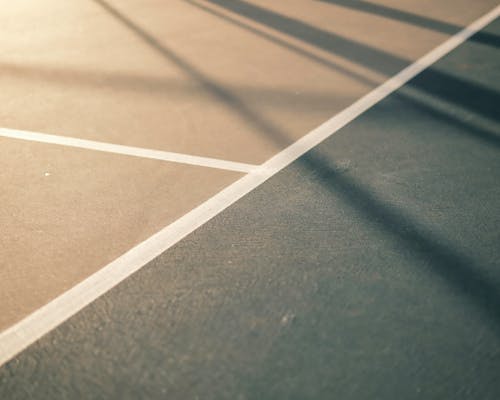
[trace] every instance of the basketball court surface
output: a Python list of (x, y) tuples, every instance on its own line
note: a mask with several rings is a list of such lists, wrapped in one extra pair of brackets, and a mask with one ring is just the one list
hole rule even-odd
[(289, 0), (128, 0), (18, 1), (3, 4), (0, 14), (0, 399), (499, 399), (500, 392), (500, 4), (491, 0)]

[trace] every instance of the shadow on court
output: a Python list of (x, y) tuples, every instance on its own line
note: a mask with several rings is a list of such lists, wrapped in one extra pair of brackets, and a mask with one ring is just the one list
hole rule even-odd
[[(198, 85), (186, 83), (175, 79), (151, 76), (146, 74), (138, 74), (119, 72), (106, 72), (97, 70), (60, 68), (56, 66), (46, 66), (38, 65), (34, 66), (5, 62), (0, 62), (0, 70), (4, 76), (10, 76), (18, 79), (49, 82), (55, 85), (89, 86), (98, 89), (103, 88), (126, 92), (134, 92), (140, 95), (172, 98), (173, 97), (204, 96), (212, 98), (213, 94), (201, 92)], [(307, 112), (307, 107), (319, 107), (335, 100), (335, 94), (330, 92), (301, 92), (301, 96), (296, 96), (294, 92), (286, 89), (273, 87), (257, 87), (250, 85), (224, 85), (225, 90), (243, 96), (248, 103), (266, 104), (270, 107), (280, 108), (301, 105), (305, 108), (304, 112)]]
[[(249, 86), (229, 86), (215, 83), (199, 69), (180, 57), (163, 43), (104, 0), (93, 0), (126, 26), (163, 57), (190, 75), (204, 90), (200, 91), (197, 85), (186, 85), (174, 80), (137, 74), (107, 73), (101, 71), (66, 69), (48, 66), (29, 66), (5, 62), (0, 64), (2, 73), (24, 79), (43, 80), (62, 85), (67, 84), (103, 87), (158, 96), (213, 96), (249, 125), (256, 127), (265, 134), (275, 137), (280, 147), (288, 146), (292, 141), (277, 126), (253, 109), (252, 104), (267, 104), (268, 108), (296, 106), (298, 112), (326, 104), (335, 98), (335, 93), (303, 93), (298, 97), (279, 89)], [(428, 114), (459, 127), (468, 127), (468, 130), (458, 129), (457, 134), (472, 134), (487, 145), (500, 146), (500, 136), (496, 124), (500, 121), (497, 106), (500, 102), (500, 96), (495, 90), (431, 69), (408, 84), (406, 89), (398, 91), (396, 95), (408, 101)], [(355, 61), (368, 68), (387, 74), (382, 64), (389, 60), (389, 64), (397, 65), (397, 71), (408, 65), (410, 61), (333, 34), (309, 25), (261, 8), (243, 1), (207, 0), (213, 3), (282, 32), (308, 42), (320, 48), (327, 48), (331, 53), (350, 58), (356, 53)], [(244, 23), (214, 9), (192, 0), (185, 0), (190, 4), (299, 55), (372, 87), (378, 86), (378, 82), (271, 34)], [(480, 117), (472, 120), (450, 110), (453, 103)], [(422, 93), (433, 97), (442, 103), (440, 108), (430, 103)], [(290, 29), (289, 23), (298, 30)], [(378, 64), (373, 60), (382, 60)]]
[[(500, 137), (497, 130), (487, 126), (481, 126), (472, 122), (468, 119), (462, 118), (455, 113), (446, 112), (446, 107), (438, 108), (429, 105), (418, 93), (422, 92), (429, 93), (447, 103), (466, 102), (469, 110), (478, 110), (490, 117), (496, 122), (498, 121), (498, 114), (494, 103), (500, 99), (497, 92), (479, 85), (468, 82), (458, 78), (444, 79), (445, 74), (428, 69), (425, 76), (414, 80), (407, 85), (416, 90), (400, 90), (396, 95), (403, 98), (434, 117), (459, 127), (467, 127), (467, 130), (459, 129), (457, 133), (469, 134), (474, 133), (475, 137), (487, 144), (500, 147)], [(227, 22), (237, 26), (309, 59), (310, 60), (368, 85), (376, 87), (378, 82), (354, 71), (345, 68), (331, 61), (285, 41), (280, 38), (230, 17), (193, 0), (185, 0), (194, 6), (222, 19)], [(464, 98), (462, 90), (465, 86), (472, 95)], [(490, 35), (489, 39), (499, 41), (498, 36)], [(480, 32), (473, 36), (472, 39), (484, 34)], [(371, 67), (365, 61), (364, 66)], [(384, 57), (393, 57), (388, 54)]]
[(468, 298), (491, 323), (496, 332), (500, 334), (500, 282), (497, 282), (483, 272), (492, 269), (478, 263), (450, 245), (445, 245), (446, 240), (431, 233), (429, 229), (421, 225), (405, 214), (404, 210), (390, 205), (378, 198), (376, 194), (343, 173), (333, 160), (327, 158), (314, 149), (296, 161), (302, 166), (314, 172), (315, 176), (322, 182), (324, 188), (353, 208), (368, 221), (375, 224), (384, 232), (391, 236), (396, 243), (410, 251), (413, 256), (428, 262), (432, 267), (432, 271), (449, 285), (451, 289), (460, 293)]
[[(349, 0), (316, 0), (320, 2), (328, 3), (383, 17), (424, 28), (452, 35), (460, 31), (463, 27), (458, 25), (452, 24), (429, 17), (408, 12), (384, 5), (374, 3), (369, 1)], [(479, 32), (470, 40), (483, 44), (489, 45), (495, 47), (500, 47), (500, 38), (496, 35), (486, 32)]]
[[(387, 204), (356, 181), (339, 172), (334, 162), (313, 150), (299, 159), (297, 163), (317, 175), (326, 189), (349, 204), (363, 218), (374, 223), (397, 243), (411, 252), (414, 256), (431, 264), (433, 272), (449, 284), (450, 288), (463, 294), (492, 324), (500, 334), (500, 285), (482, 272), (488, 269), (450, 245), (444, 245), (447, 241), (431, 233), (429, 229), (420, 226), (402, 210)], [(253, 19), (289, 35), (311, 43), (318, 47), (343, 56), (364, 65), (370, 60), (370, 67), (387, 72), (386, 67), (392, 73), (405, 67), (409, 61), (308, 25), (300, 21), (285, 17), (242, 1), (207, 0), (231, 11)], [(200, 71), (184, 60), (107, 2), (103, 0), (93, 0), (169, 61), (181, 68), (224, 104), (281, 146), (289, 145), (289, 140), (284, 132), (250, 108), (229, 90), (213, 82)], [(408, 84), (411, 87), (423, 91), (497, 121), (499, 117), (497, 110), (500, 98), (497, 92), (433, 70), (428, 70)], [(457, 126), (462, 123), (423, 104), (416, 104), (427, 112)], [(473, 129), (481, 140), (499, 146), (498, 137), (489, 132)]]
[[(410, 61), (383, 50), (377, 49), (334, 33), (326, 31), (302, 21), (269, 10), (242, 0), (207, 0), (208, 3), (214, 4), (273, 29), (310, 44), (320, 49), (343, 57), (386, 76), (392, 76), (410, 64)], [(412, 84), (417, 88), (478, 113), (498, 121), (499, 117), (497, 106), (500, 102), (500, 96), (496, 91), (483, 87), (479, 88), (475, 85), (457, 77), (451, 76), (436, 70), (429, 69), (426, 74), (426, 80), (420, 84), (417, 80)], [(495, 43), (500, 45), (500, 39), (495, 36)], [(464, 96), (465, 91), (468, 95)]]

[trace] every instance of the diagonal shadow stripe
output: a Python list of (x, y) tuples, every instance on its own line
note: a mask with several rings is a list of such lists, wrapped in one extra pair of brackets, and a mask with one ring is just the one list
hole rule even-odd
[[(385, 75), (391, 75), (409, 65), (411, 61), (383, 50), (375, 48), (332, 32), (324, 30), (294, 18), (286, 16), (242, 0), (205, 0), (208, 2), (219, 6), (273, 29), (310, 44), (318, 48), (343, 57)], [(487, 88), (479, 88), (474, 84), (463, 79), (449, 75), (435, 69), (428, 69), (424, 80), (414, 80), (412, 84), (417, 88), (461, 105), (495, 121), (500, 120), (500, 114), (497, 106), (500, 102), (500, 95), (494, 90)]]
[[(463, 26), (452, 24), (433, 18), (408, 12), (384, 5), (374, 3), (369, 1), (349, 0), (316, 0), (321, 2), (328, 3), (387, 18), (436, 31), (452, 35), (461, 30)], [(495, 47), (500, 47), (500, 36), (486, 32), (479, 32), (470, 40), (480, 43)]]

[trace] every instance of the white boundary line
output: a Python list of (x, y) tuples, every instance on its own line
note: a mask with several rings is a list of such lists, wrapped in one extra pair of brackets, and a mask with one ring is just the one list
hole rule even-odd
[(218, 159), (196, 156), (185, 154), (143, 148), (127, 146), (63, 136), (41, 133), (9, 129), (0, 127), (0, 137), (5, 137), (30, 141), (87, 149), (91, 150), (145, 158), (186, 164), (234, 171), (248, 173), (253, 171), (258, 166), (249, 164)]
[(48, 332), (66, 320), (182, 239), (291, 163), (406, 83), (411, 79), (465, 41), (472, 35), (500, 16), (500, 5), (494, 9), (397, 74), (365, 96), (267, 161), (257, 169), (246, 175), (153, 236), (133, 248), (94, 274), (8, 329), (0, 333), (0, 366)]

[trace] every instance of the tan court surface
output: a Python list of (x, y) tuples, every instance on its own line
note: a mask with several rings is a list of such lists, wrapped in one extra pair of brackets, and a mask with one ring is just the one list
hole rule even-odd
[[(139, 1), (105, 2), (94, 0), (64, 2), (47, 0), (42, 2), (20, 1), (3, 8), (1, 18), (4, 33), (0, 39), (2, 53), (1, 66), (0, 120), (3, 126), (253, 163), (261, 163), (287, 144), (295, 140), (443, 41), (446, 33), (319, 1), (255, 2), (232, 1), (237, 10), (232, 11), (216, 5), (217, 1)], [(389, 6), (426, 15), (460, 27), (491, 9), (495, 1), (471, 2), (467, 0), (441, 1), (437, 8), (433, 1), (384, 2)]]
[(1, 194), (0, 220), (4, 221), (0, 235), (0, 258), (2, 267), (0, 271), (1, 297), (0, 328), (4, 328), (72, 286), (173, 221), (238, 178), (241, 174), (233, 172), (90, 151), (0, 138), (2, 153), (0, 178)]
[[(216, 1), (124, 1), (106, 2), (101, 0), (41, 1), (14, 1), (0, 8), (0, 126), (4, 127), (259, 164), (445, 40), (451, 34), (320, 1), (234, 1), (229, 9)], [(239, 178), (239, 173), (10, 139), (0, 138), (0, 330), (12, 325)], [(441, 21), (458, 30), (491, 9), (497, 2), (460, 0), (436, 1), (378, 1), (377, 4)]]

